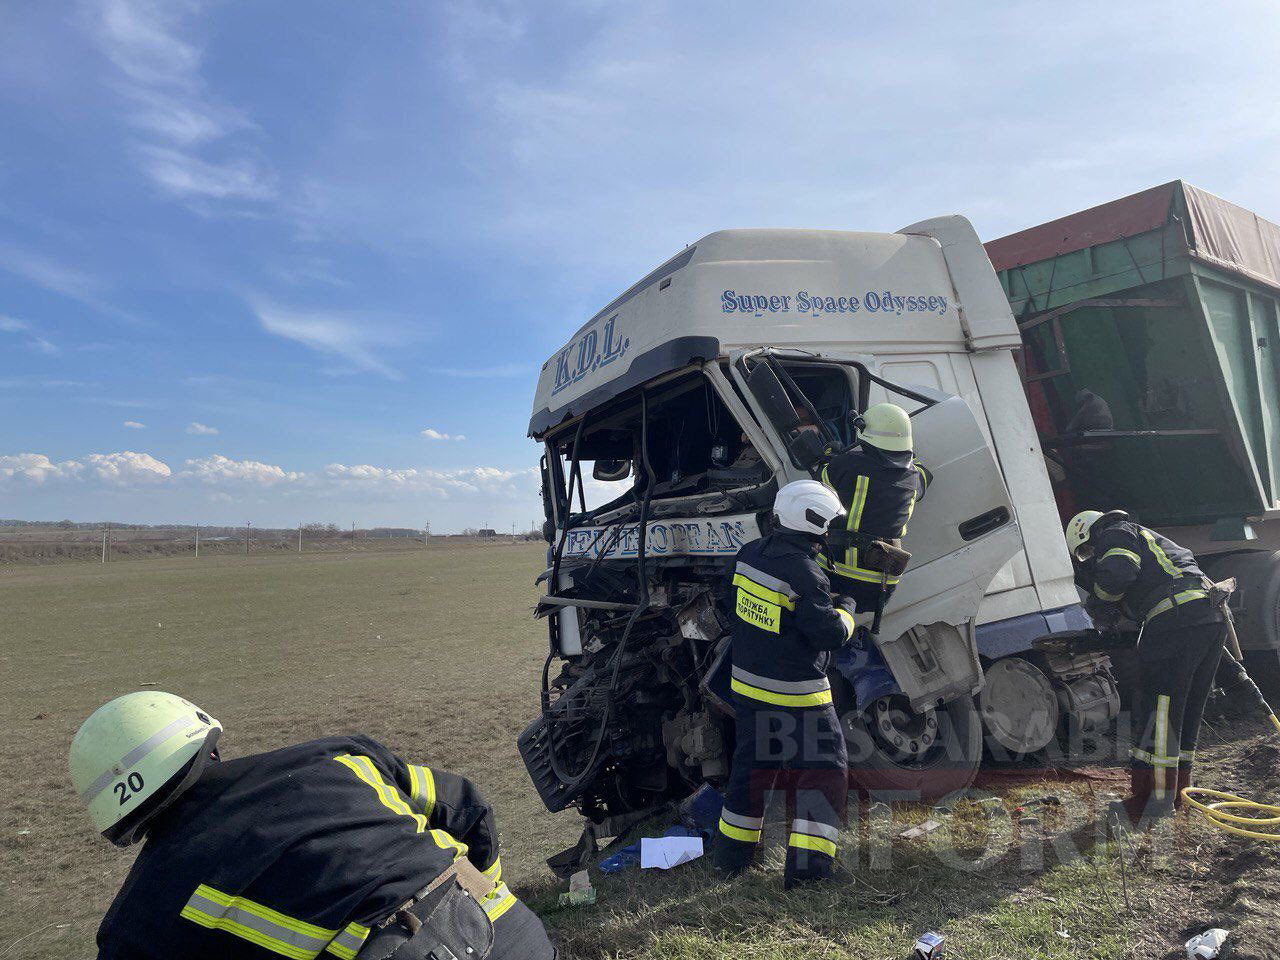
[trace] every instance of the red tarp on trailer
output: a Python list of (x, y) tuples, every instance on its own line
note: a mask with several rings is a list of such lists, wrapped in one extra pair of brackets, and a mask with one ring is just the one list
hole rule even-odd
[(997, 272), (1054, 257), (1163, 227), (1167, 223), (1171, 206), (1179, 181), (1174, 181), (988, 242), (985, 247)]
[(1280, 289), (1280, 227), (1246, 209), (1181, 181), (1177, 180), (988, 242), (985, 247), (997, 272), (1028, 264), (1165, 227), (1179, 197), (1188, 214), (1184, 230), (1190, 244), (1190, 255)]

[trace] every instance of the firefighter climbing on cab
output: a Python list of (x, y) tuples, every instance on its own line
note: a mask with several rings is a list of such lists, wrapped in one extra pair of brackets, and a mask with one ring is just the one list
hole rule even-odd
[(736, 746), (713, 851), (715, 865), (731, 876), (747, 868), (761, 839), (767, 793), (780, 788), (785, 792), (792, 815), (783, 886), (790, 890), (798, 881), (848, 878), (834, 864), (839, 825), (843, 821), (847, 794), (847, 755), (827, 676), (830, 653), (848, 644), (854, 635), (853, 610), (833, 607), (828, 580), (814, 559), (828, 525), (842, 513), (839, 501), (830, 489), (812, 479), (787, 483), (776, 495), (774, 510), (779, 530), (743, 546), (735, 558), (730, 593), (733, 616), (731, 685), (736, 716)]
[(1196, 746), (1204, 710), (1223, 649), (1227, 629), (1222, 612), (1210, 599), (1211, 586), (1190, 551), (1133, 521), (1126, 512), (1086, 510), (1069, 520), (1065, 536), (1078, 570), (1078, 581), (1091, 598), (1086, 607), (1101, 626), (1125, 616), (1141, 626), (1138, 642), (1141, 690), (1135, 714), (1131, 770), (1131, 796), (1123, 802), (1123, 815), (1131, 828), (1144, 828), (1182, 805), (1181, 791), (1191, 785)]
[(831, 530), (832, 556), (820, 555), (817, 562), (828, 572), (834, 593), (851, 597), (860, 612), (876, 612), (877, 618), (898, 584), (907, 556), (900, 546), (917, 502), (924, 496), (931, 476), (925, 467), (913, 458), (911, 422), (906, 411), (893, 403), (880, 403), (870, 406), (855, 422), (859, 445), (833, 456), (819, 470), (821, 481), (835, 491), (847, 514), (842, 528)]
[(270, 957), (421, 960), (429, 956), (503, 960), (553, 960), (556, 954), (539, 919), (511, 894), (502, 880), (494, 815), (473, 784), (458, 775), (404, 762), (380, 744), (364, 736), (338, 736), (221, 762), (216, 747), (223, 726), (183, 698), (155, 690), (121, 696), (100, 708), (79, 728), (70, 748), (71, 776), (96, 828), (119, 847), (147, 839), (98, 932), (99, 960), (266, 960)]

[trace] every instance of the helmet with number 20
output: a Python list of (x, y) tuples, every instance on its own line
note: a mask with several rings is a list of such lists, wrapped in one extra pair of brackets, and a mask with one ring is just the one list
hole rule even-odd
[(72, 784), (86, 805), (95, 828), (121, 847), (140, 839), (144, 825), (198, 777), (211, 755), (223, 726), (192, 703), (171, 693), (144, 691), (121, 696), (100, 707), (82, 724), (71, 743), (69, 761)]

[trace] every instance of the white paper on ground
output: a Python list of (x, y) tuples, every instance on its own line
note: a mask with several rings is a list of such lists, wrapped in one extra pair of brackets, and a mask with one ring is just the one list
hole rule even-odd
[(651, 868), (668, 869), (701, 857), (703, 853), (703, 840), (699, 837), (677, 837), (641, 838), (641, 868)]

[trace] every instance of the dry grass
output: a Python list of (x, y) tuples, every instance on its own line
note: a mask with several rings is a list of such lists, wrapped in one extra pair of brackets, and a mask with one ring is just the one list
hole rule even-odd
[[(189, 695), (228, 724), (225, 751), (234, 756), (332, 732), (366, 731), (411, 758), (462, 771), (483, 786), (499, 813), (505, 863), (518, 891), (543, 912), (566, 957), (725, 960), (905, 957), (913, 937), (930, 928), (944, 932), (951, 958), (1174, 958), (1189, 933), (1215, 923), (1238, 931), (1239, 958), (1273, 956), (1264, 940), (1277, 937), (1280, 872), (1274, 855), (1185, 824), (1173, 825), (1130, 849), (1131, 913), (1123, 907), (1114, 846), (1088, 847), (1094, 834), (1091, 784), (1027, 781), (1000, 789), (1006, 805), (963, 804), (929, 840), (896, 840), (901, 827), (930, 813), (913, 807), (893, 811), (894, 823), (863, 819), (845, 840), (844, 859), (859, 870), (858, 886), (782, 895), (779, 848), (770, 846), (759, 868), (731, 884), (720, 883), (702, 862), (669, 873), (635, 872), (601, 879), (598, 906), (560, 911), (542, 859), (575, 839), (579, 825), (573, 814), (547, 815), (528, 784), (514, 739), (536, 709), (536, 674), (545, 652), (545, 633), (529, 616), (543, 555), (540, 545), (460, 545), (402, 553), (161, 560), (124, 564), (0, 568), (0, 953), (7, 958), (89, 958), (96, 925), (127, 869), (129, 858), (93, 835), (66, 781), (65, 751), (76, 726), (97, 704), (147, 683)], [(1272, 795), (1280, 791), (1276, 750), (1252, 728), (1217, 725), (1208, 740), (1209, 783)], [(1036, 824), (1015, 825), (1007, 810), (1049, 791), (1066, 801)], [(976, 871), (948, 862), (948, 838), (973, 859), (991, 828), (991, 852)], [(1087, 852), (1062, 864), (1051, 842)], [(888, 870), (868, 852), (889, 849)]]

